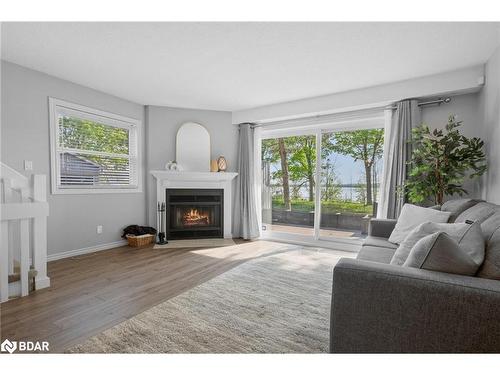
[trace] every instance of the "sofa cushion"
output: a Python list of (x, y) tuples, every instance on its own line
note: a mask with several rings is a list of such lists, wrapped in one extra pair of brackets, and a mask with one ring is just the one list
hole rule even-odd
[(448, 222), (452, 223), (456, 221), (457, 217), (462, 213), (468, 209), (474, 206), (483, 200), (474, 199), (470, 198), (463, 198), (461, 199), (453, 199), (446, 202), (441, 206), (441, 211), (451, 212), (450, 218), (449, 218)]
[(421, 207), (410, 204), (405, 204), (398, 219), (395, 227), (389, 238), (389, 242), (400, 244), (413, 229), (420, 224), (427, 222), (446, 223), (448, 220), (451, 214), (450, 212), (444, 212), (428, 208)]
[(357, 259), (375, 262), (389, 264), (394, 254), (395, 250), (390, 248), (384, 247), (375, 246), (363, 245), (359, 253), (358, 254)]
[(396, 250), (398, 246), (397, 244), (392, 244), (394, 243), (389, 242), (387, 238), (374, 236), (369, 236), (367, 237), (366, 237), (363, 243), (363, 245), (368, 246), (383, 247), (392, 249)]
[(469, 226), (468, 230), (457, 241), (446, 233), (440, 231), (426, 236), (420, 239), (412, 248), (403, 266), (457, 274), (471, 276), (475, 275), (482, 263), (484, 258), (484, 238), (479, 224), (476, 223)]
[(487, 218), (481, 225), (485, 239), (486, 244), (485, 253), (485, 259), (477, 274), (478, 277), (500, 280), (500, 212), (496, 212), (496, 213)]
[(500, 280), (500, 229), (497, 230), (492, 236), (489, 240), (486, 245), (485, 254), (485, 259), (476, 276), (483, 278), (493, 279)]
[[(407, 259), (411, 250), (420, 239), (431, 234), (441, 231), (447, 234), (456, 241), (460, 242), (463, 236), (469, 231), (471, 224), (461, 223), (438, 223), (426, 222), (416, 227), (399, 246), (395, 252), (393, 257), (390, 263), (394, 265), (403, 265)], [(474, 224), (479, 231), (480, 229), (479, 224)], [(484, 250), (484, 244), (483, 246), (483, 252)]]
[(499, 211), (494, 213), (494, 214), (490, 216), (481, 223), (481, 227), (485, 238), (485, 241), (488, 242), (496, 231), (500, 226), (500, 211)]
[(467, 221), (470, 221), (482, 223), (491, 216), (495, 214), (496, 212), (500, 212), (500, 208), (496, 205), (491, 203), (485, 202), (481, 202), (464, 211), (456, 218), (455, 223), (463, 223)]

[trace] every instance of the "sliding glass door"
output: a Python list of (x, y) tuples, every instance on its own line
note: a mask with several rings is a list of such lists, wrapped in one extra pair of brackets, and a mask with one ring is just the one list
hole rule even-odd
[(361, 238), (366, 235), (369, 218), (376, 215), (378, 198), (383, 155), (384, 129), (359, 129), (361, 130), (330, 132), (322, 132), (321, 139), (321, 160), (320, 217), (319, 239)]
[(316, 169), (316, 135), (299, 135), (294, 136), (271, 138), (262, 140), (262, 227), (263, 231), (282, 234), (286, 236), (287, 234), (314, 237), (314, 229), (315, 193)]
[(376, 215), (383, 161), (384, 129), (383, 111), (370, 117), (366, 116), (361, 120), (351, 116), (348, 121), (327, 123), (320, 126), (306, 126), (291, 128), (281, 127), (277, 130), (262, 129), (261, 150), (262, 194), (262, 230), (265, 237), (274, 237), (286, 240), (310, 241), (327, 240), (353, 244), (366, 235), (369, 219)]

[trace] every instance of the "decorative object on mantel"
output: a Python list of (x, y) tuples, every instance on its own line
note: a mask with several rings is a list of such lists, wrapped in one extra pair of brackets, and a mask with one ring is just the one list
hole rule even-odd
[(220, 156), (217, 161), (218, 165), (218, 171), (221, 172), (225, 172), (227, 169), (227, 162), (224, 156)]
[(158, 240), (157, 244), (163, 245), (168, 243), (168, 242), (165, 237), (165, 221), (166, 203), (164, 202), (158, 202), (157, 205), (157, 216), (158, 236)]
[(210, 158), (211, 154), (210, 141), (210, 135), (206, 128), (200, 124), (192, 122), (187, 122), (182, 125), (177, 132), (176, 143), (176, 161), (187, 171), (191, 171), (210, 172)]
[(211, 160), (210, 169), (211, 172), (218, 172), (219, 168), (218, 166), (218, 162), (215, 158), (214, 160)]
[(166, 164), (165, 168), (166, 170), (175, 171), (181, 171), (182, 169), (180, 165), (175, 161), (170, 161)]

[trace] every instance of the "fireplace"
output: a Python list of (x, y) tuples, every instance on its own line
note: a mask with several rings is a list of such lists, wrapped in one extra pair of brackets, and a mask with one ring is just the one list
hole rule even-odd
[(168, 240), (179, 239), (214, 238), (223, 238), (223, 207), (224, 193), (223, 189), (166, 189), (166, 228)]

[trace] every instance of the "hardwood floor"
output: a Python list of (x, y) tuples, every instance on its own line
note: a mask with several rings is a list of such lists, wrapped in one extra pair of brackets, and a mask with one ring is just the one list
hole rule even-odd
[(0, 305), (1, 315), (0, 339), (21, 340), (40, 340), (49, 341), (51, 353), (60, 352), (98, 333), (162, 302), (213, 278), (250, 259), (288, 249), (289, 245), (265, 241), (240, 243), (236, 246), (208, 249), (154, 249), (150, 247), (138, 249), (123, 247), (60, 260), (49, 263), (48, 270), (51, 281), (51, 287), (37, 291), (24, 298), (15, 299)]

